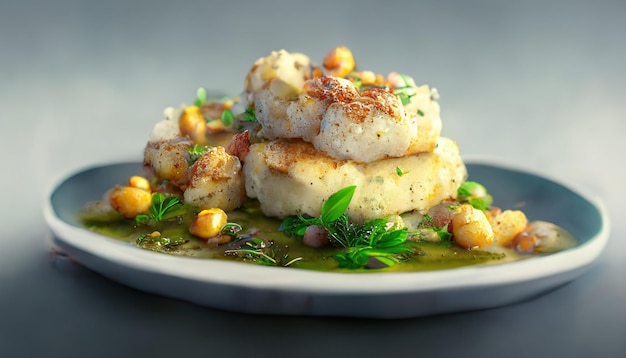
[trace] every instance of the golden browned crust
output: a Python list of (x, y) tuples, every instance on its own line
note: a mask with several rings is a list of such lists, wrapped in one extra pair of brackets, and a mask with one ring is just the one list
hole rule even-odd
[(191, 141), (185, 138), (180, 137), (172, 140), (151, 142), (149, 141), (144, 151), (144, 166), (151, 169), (159, 180), (166, 180), (180, 186), (184, 186), (188, 179), (188, 175), (189, 163), (188, 165), (189, 156), (188, 152), (192, 145)]
[(316, 165), (325, 166), (334, 169), (341, 165), (342, 161), (334, 159), (326, 154), (315, 149), (311, 143), (298, 139), (286, 140), (288, 139), (277, 139), (268, 142), (263, 151), (265, 161), (268, 167), (281, 173), (287, 174), (292, 164), (301, 161), (315, 161)]

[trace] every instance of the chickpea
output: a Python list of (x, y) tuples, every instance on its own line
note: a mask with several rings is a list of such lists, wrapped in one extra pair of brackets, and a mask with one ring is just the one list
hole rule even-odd
[(150, 185), (149, 181), (145, 178), (141, 176), (131, 176), (129, 179), (128, 186), (149, 191), (150, 191)]
[(368, 70), (366, 71), (360, 71), (358, 74), (361, 80), (362, 85), (372, 85), (376, 83), (376, 74), (373, 72)]
[(179, 128), (182, 135), (187, 136), (194, 142), (200, 144), (205, 144), (207, 140), (206, 135), (207, 126), (206, 119), (198, 106), (189, 106), (184, 109), (179, 120)]
[(148, 212), (152, 201), (152, 194), (146, 190), (129, 186), (120, 186), (112, 189), (109, 198), (111, 206), (117, 211), (124, 215), (127, 218), (133, 218), (140, 214), (144, 214)]
[(221, 230), (227, 222), (227, 214), (222, 209), (216, 208), (209, 208), (211, 209), (202, 210), (191, 224), (189, 229), (190, 233), (204, 240), (208, 240), (219, 235)]
[(516, 210), (505, 210), (503, 212), (487, 216), (491, 225), (494, 235), (495, 242), (499, 245), (507, 247), (511, 245), (516, 236), (523, 232), (528, 223), (526, 216), (522, 211)]
[(385, 78), (382, 74), (376, 74), (375, 81), (375, 85), (381, 86), (385, 84), (386, 79)]
[(347, 47), (341, 46), (335, 48), (326, 54), (323, 63), (324, 67), (328, 70), (328, 74), (331, 76), (340, 77), (344, 77), (353, 71), (355, 67), (355, 61), (352, 53)]
[(464, 204), (459, 207), (459, 212), (453, 216), (451, 222), (454, 241), (459, 245), (468, 249), (489, 247), (494, 241), (494, 234), (490, 224), (486, 216), (482, 210), (476, 209), (468, 204)]

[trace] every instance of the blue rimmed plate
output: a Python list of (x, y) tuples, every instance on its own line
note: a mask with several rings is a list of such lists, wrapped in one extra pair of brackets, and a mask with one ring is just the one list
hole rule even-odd
[(246, 264), (226, 261), (173, 256), (140, 249), (130, 244), (83, 229), (75, 216), (87, 201), (100, 199), (106, 191), (117, 184), (125, 182), (129, 176), (141, 173), (142, 167), (140, 162), (109, 163), (82, 169), (67, 176), (53, 186), (44, 210), (45, 217), (53, 233), (53, 244), (83, 265), (122, 284), (145, 291), (219, 309), (259, 314), (336, 316), (380, 318), (403, 318), (496, 307), (529, 299), (577, 278), (596, 261), (608, 240), (609, 224), (605, 209), (600, 200), (533, 172), (483, 159), (465, 159), (470, 179), (483, 183), (493, 196), (498, 207), (522, 209), (530, 220), (543, 220), (556, 223), (572, 233), (581, 242), (578, 246), (561, 252), (510, 263), (423, 272), (333, 273)]

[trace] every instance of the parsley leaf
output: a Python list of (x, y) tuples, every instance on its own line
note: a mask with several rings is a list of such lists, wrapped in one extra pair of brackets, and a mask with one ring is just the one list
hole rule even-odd
[(172, 196), (167, 196), (161, 193), (157, 192), (152, 195), (152, 202), (148, 214), (141, 214), (136, 216), (135, 220), (140, 223), (158, 222), (176, 217), (185, 214), (186, 210), (184, 205), (179, 198)]

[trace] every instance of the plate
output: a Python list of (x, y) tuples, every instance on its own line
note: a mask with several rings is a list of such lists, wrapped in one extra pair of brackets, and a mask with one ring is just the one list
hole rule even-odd
[(86, 267), (127, 286), (155, 294), (183, 300), (218, 309), (256, 314), (363, 317), (372, 318), (403, 318), (491, 308), (515, 303), (535, 297), (577, 278), (593, 265), (605, 246), (609, 235), (609, 222), (602, 202), (570, 187), (527, 170), (484, 159), (465, 159), (470, 179), (483, 183), (495, 199), (494, 205), (523, 210), (530, 220), (543, 220), (556, 223), (571, 232), (580, 242), (579, 246), (553, 254), (510, 263), (424, 272), (344, 273), (318, 272), (292, 268), (272, 267), (217, 260), (173, 256), (140, 249), (133, 245), (83, 229), (75, 216), (86, 201), (101, 199), (104, 193), (114, 185), (125, 182), (129, 176), (141, 173), (142, 165), (138, 162), (106, 163), (75, 171), (56, 183), (51, 190), (43, 213), (53, 233), (53, 244)]

